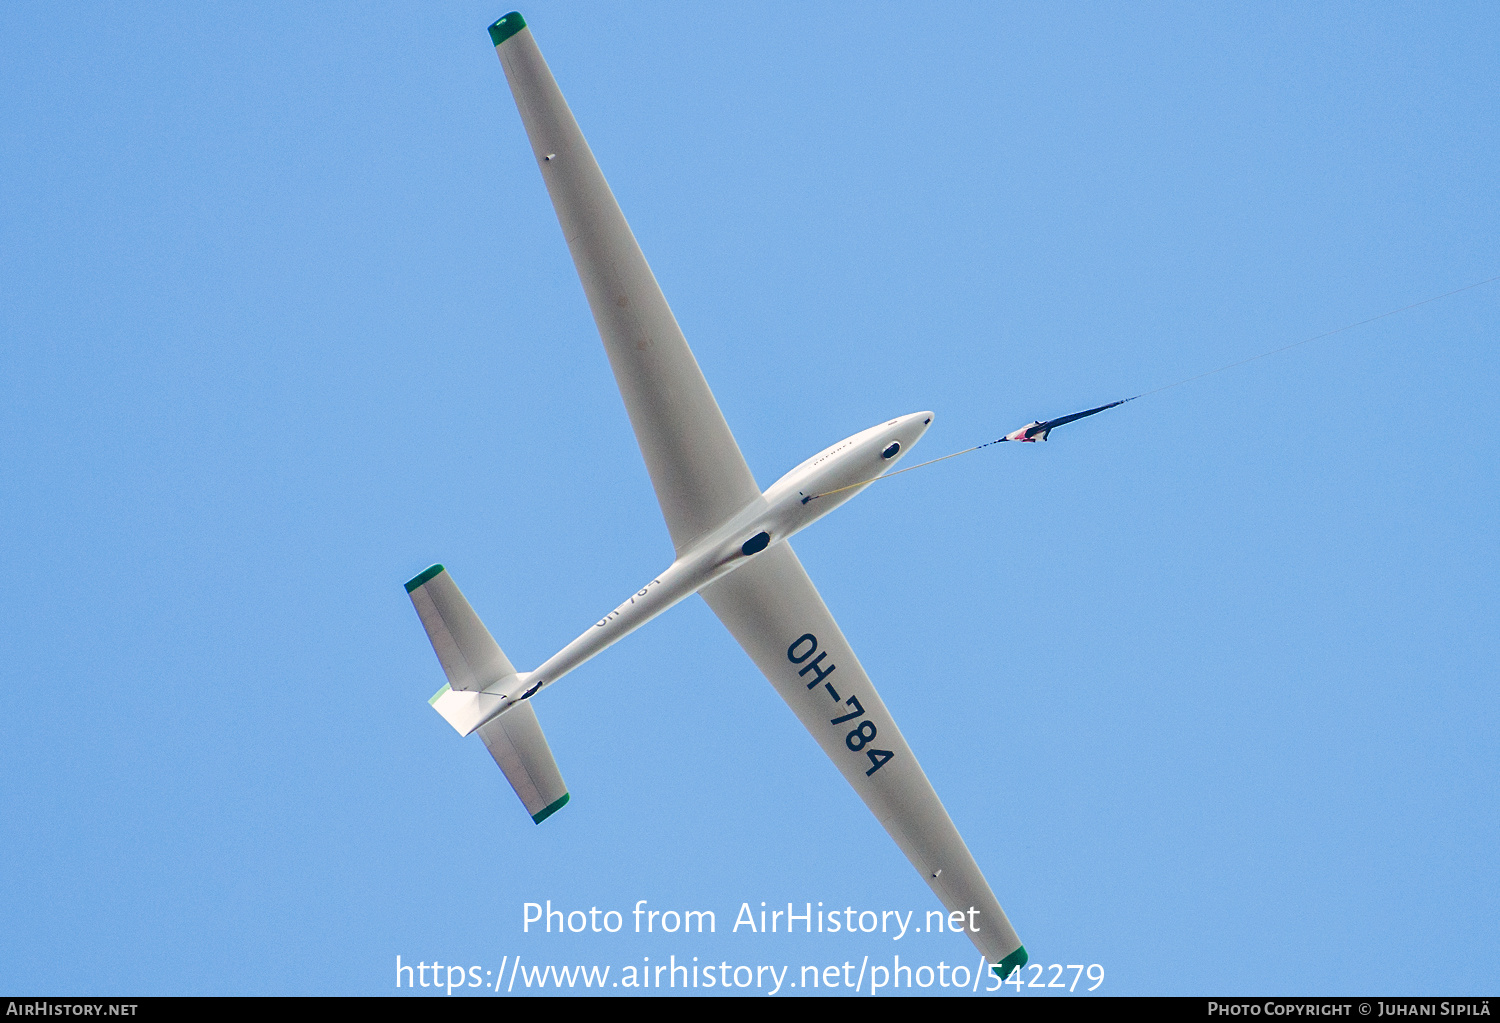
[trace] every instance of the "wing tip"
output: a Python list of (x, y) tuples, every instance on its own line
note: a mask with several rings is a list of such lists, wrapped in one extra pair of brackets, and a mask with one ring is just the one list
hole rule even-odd
[(488, 31), (493, 43), (497, 47), (526, 27), (526, 22), (519, 12), (512, 12), (499, 19), (488, 27)]
[(539, 824), (568, 803), (570, 798), (570, 794), (565, 792), (559, 799), (553, 802), (532, 816), (534, 823)]
[(1026, 949), (1023, 944), (1002, 959), (1000, 963), (991, 967), (1003, 980), (1016, 969), (1022, 967), (1030, 960)]
[(442, 564), (434, 564), (404, 584), (406, 591), (410, 593), (446, 570)]

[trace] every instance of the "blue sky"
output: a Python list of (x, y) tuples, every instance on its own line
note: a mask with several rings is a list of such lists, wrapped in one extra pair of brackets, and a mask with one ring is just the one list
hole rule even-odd
[[(671, 958), (747, 964), (972, 963), (972, 945), (953, 935), (753, 935), (729, 929), (742, 902), (927, 913), (937, 902), (704, 604), (688, 601), (546, 692), (536, 707), (574, 798), (534, 827), (477, 740), (459, 740), (425, 702), (443, 678), (400, 583), (442, 560), (518, 666), (536, 665), (668, 563), (672, 547), (485, 26), (504, 10), (479, 6), (12, 4), (0, 11), (0, 564), (11, 583), (0, 621), (0, 989), (40, 993), (387, 993), (401, 961), (637, 964)], [(1038, 964), (1101, 964), (1104, 993), (1473, 993), (1494, 991), (1500, 900), (1497, 656), (1497, 283), (1109, 412), (1033, 446), (1005, 445), (880, 484), (794, 542)], [(893, 415), (930, 408), (938, 415), (917, 456), (933, 457), (1041, 419), (1139, 392), (1500, 273), (1500, 15), (1492, 5), (704, 5), (535, 3), (523, 8), (762, 486), (821, 447)], [(714, 936), (523, 934), (523, 903), (715, 910)]]

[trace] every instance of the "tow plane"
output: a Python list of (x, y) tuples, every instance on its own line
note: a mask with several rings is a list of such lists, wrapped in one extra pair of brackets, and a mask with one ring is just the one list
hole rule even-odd
[(1094, 408), (1046, 421), (1035, 421), (1005, 435), (1001, 440), (1031, 443), (1046, 441), (1051, 431), (1056, 428), (1121, 405), (1135, 399), (1127, 398)]
[(540, 823), (567, 803), (569, 795), (531, 702), (543, 689), (682, 600), (699, 593), (844, 776), (947, 910), (973, 922), (968, 936), (1003, 978), (1027, 962), (1028, 954), (899, 729), (788, 542), (793, 535), (855, 496), (909, 452), (934, 421), (930, 410), (903, 414), (855, 434), (802, 462), (763, 492), (757, 484), (618, 205), (521, 15), (511, 12), (489, 29), (598, 328), (676, 552), (670, 565), (536, 669), (520, 672), (508, 659), (441, 564), (433, 565), (405, 585), (448, 680), (429, 702), (463, 737), (476, 731), (535, 821)]

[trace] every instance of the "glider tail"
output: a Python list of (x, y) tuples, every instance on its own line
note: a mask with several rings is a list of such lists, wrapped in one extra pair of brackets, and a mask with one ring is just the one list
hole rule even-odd
[(516, 702), (498, 716), (486, 718), (501, 701), (495, 692), (512, 688), (511, 681), (526, 677), (515, 669), (441, 564), (433, 566), (406, 583), (406, 588), (449, 681), (428, 701), (462, 736), (476, 730), (534, 821), (539, 823), (567, 803), (569, 794), (529, 701)]

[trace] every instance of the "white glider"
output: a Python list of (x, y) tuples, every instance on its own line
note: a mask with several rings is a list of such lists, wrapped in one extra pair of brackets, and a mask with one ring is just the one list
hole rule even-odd
[[(449, 681), (429, 702), (463, 736), (476, 730), (538, 824), (569, 800), (565, 786), (529, 701), (533, 695), (694, 592), (702, 596), (843, 774), (950, 913), (963, 913), (973, 942), (1003, 978), (1027, 961), (1026, 951), (901, 733), (787, 541), (891, 468), (924, 434), (933, 418), (927, 411), (900, 416), (851, 436), (802, 463), (763, 492), (757, 486), (688, 345), (523, 18), (512, 12), (489, 29), (582, 282), (675, 547), (676, 557), (666, 569), (534, 671), (520, 672), (508, 660), (441, 565), (434, 565), (405, 584)], [(809, 503), (808, 496), (828, 493), (830, 499)]]

